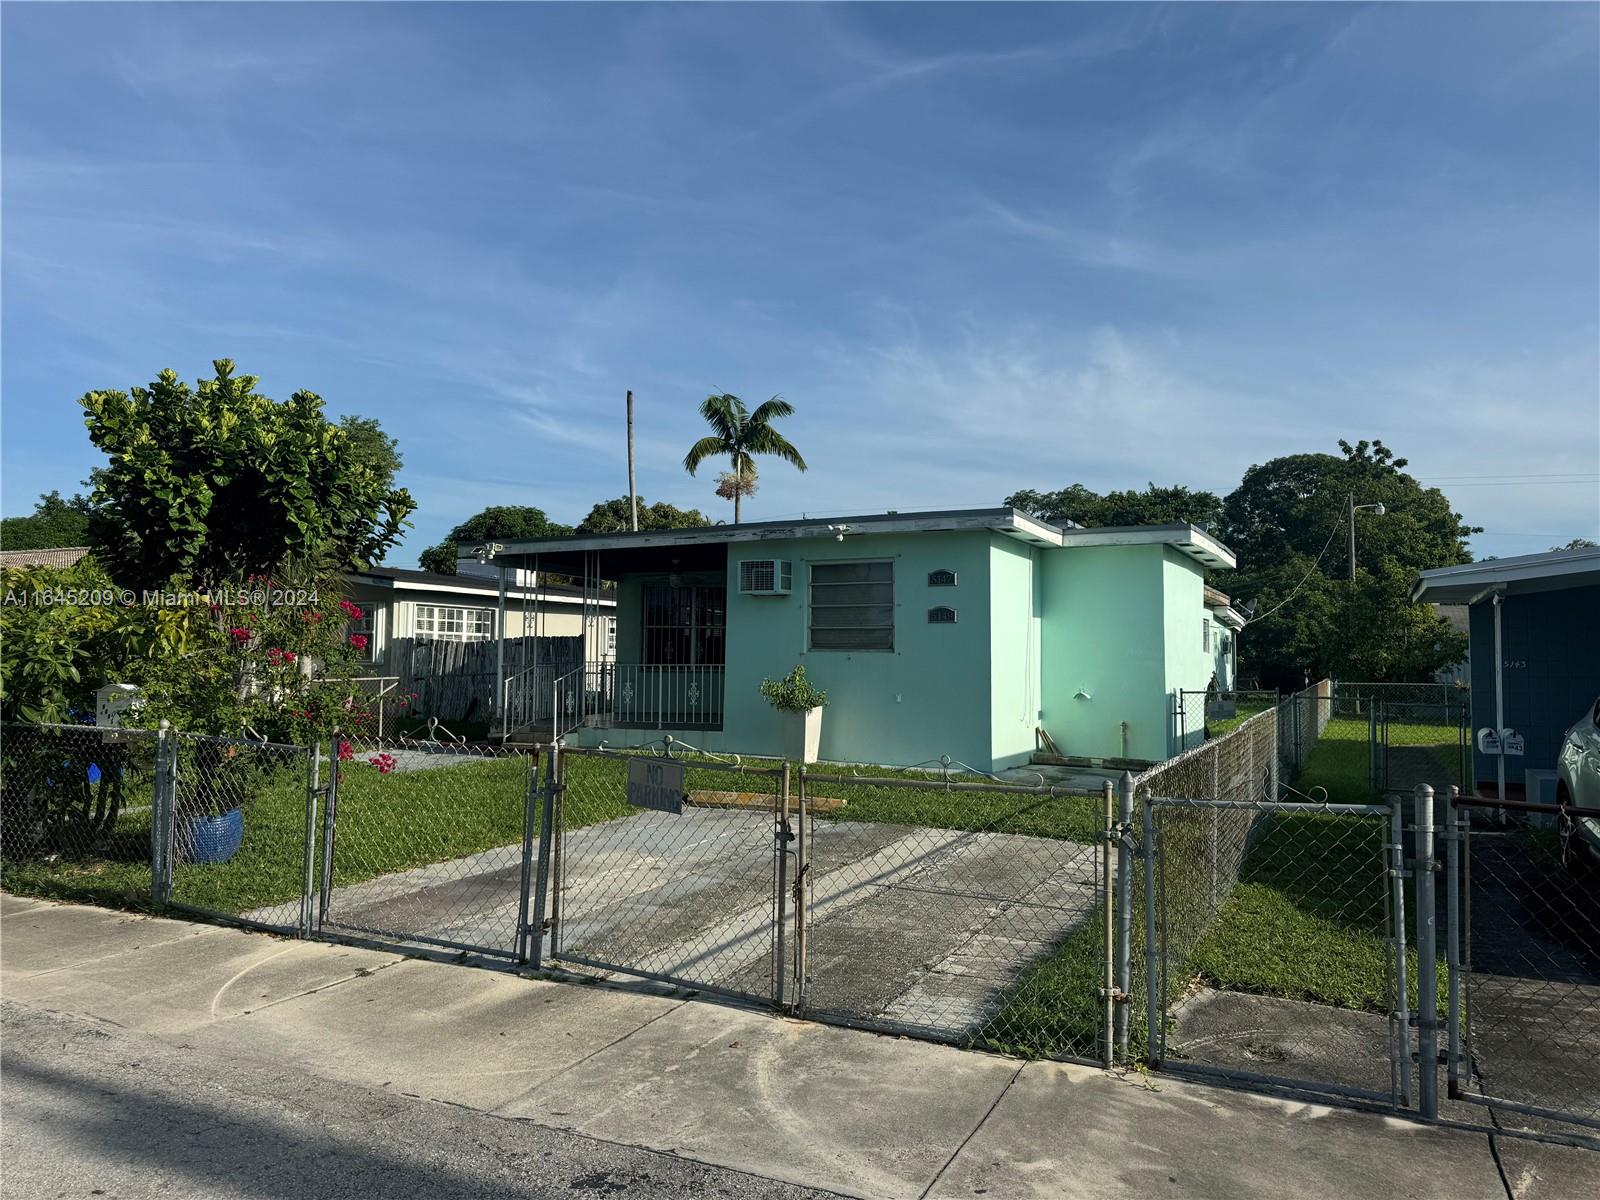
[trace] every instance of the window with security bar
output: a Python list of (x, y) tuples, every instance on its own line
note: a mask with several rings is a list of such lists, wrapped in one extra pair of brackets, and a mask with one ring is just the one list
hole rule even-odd
[(447, 641), (473, 641), (488, 640), (493, 637), (495, 613), (494, 609), (474, 609), (442, 606), (416, 605), (414, 620), (414, 633), (420, 638)]
[(894, 563), (886, 560), (812, 564), (810, 568), (809, 620), (810, 648), (816, 650), (860, 651), (894, 651)]
[(693, 584), (675, 586), (669, 582), (646, 584), (644, 588), (643, 663), (647, 665), (723, 665), (725, 660), (726, 586)]

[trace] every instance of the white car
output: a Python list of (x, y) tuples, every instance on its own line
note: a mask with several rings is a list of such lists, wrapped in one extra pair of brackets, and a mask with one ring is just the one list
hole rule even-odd
[[(1587, 714), (1566, 731), (1557, 766), (1558, 779), (1557, 792), (1558, 802), (1585, 809), (1600, 810), (1600, 699), (1596, 699)], [(1592, 817), (1577, 818), (1575, 833), (1593, 854), (1600, 856), (1600, 819)]]

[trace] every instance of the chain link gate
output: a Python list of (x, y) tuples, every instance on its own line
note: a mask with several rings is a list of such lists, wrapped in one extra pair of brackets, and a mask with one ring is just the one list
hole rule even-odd
[(1600, 1148), (1600, 888), (1600, 867), (1588, 858), (1574, 823), (1600, 817), (1598, 810), (1455, 795), (1439, 808), (1446, 867), (1441, 884), (1449, 981), (1444, 1059), (1450, 1099), (1487, 1107), (1496, 1126), (1525, 1130)]
[(537, 753), (522, 748), (439, 741), (384, 741), (337, 733), (332, 742), (332, 760), (317, 758), (327, 780), (318, 879), (312, 892), (314, 928), (521, 960), (526, 956), (532, 859), (540, 807)]
[[(592, 971), (614, 972), (781, 1006), (788, 1004), (788, 947), (793, 945), (789, 903), (793, 830), (787, 768), (557, 746), (551, 753), (552, 786), (547, 786), (540, 845), (533, 928), (551, 961)], [(682, 772), (682, 784), (630, 785), (630, 772), (653, 769), (665, 777)]]
[(1150, 1062), (1170, 1071), (1259, 1081), (1398, 1106), (1409, 1104), (1413, 1085), (1408, 1042), (1416, 959), (1406, 944), (1401, 805), (1318, 804), (1296, 801), (1154, 797), (1143, 797), (1145, 1009), (1137, 1036)]
[(1119, 986), (1111, 971), (1113, 889), (1129, 878), (1127, 870), (1112, 878), (1107, 837), (1111, 811), (1107, 790), (1022, 785), (944, 771), (912, 777), (850, 774), (806, 768), (799, 778), (794, 966), (799, 1014), (827, 1022), (1033, 1056), (1107, 1064), (1110, 1003)]

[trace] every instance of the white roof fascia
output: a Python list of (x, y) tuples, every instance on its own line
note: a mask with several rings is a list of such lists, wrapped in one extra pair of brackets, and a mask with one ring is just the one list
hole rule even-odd
[(506, 543), (497, 557), (529, 557), (537, 554), (582, 551), (610, 551), (644, 548), (828, 538), (842, 532), (848, 537), (876, 534), (967, 531), (991, 531), (1035, 545), (1054, 547), (1062, 545), (1060, 529), (1015, 510), (995, 509), (935, 513), (881, 514), (800, 521), (702, 527)]
[(1557, 582), (1568, 579), (1578, 586), (1582, 576), (1591, 575), (1600, 583), (1600, 548), (1581, 548), (1478, 562), (1428, 570), (1420, 572), (1411, 594), (1413, 601), (1427, 600), (1436, 603), (1470, 603), (1475, 595), (1487, 589), (1505, 590), (1514, 583)]
[(1213, 568), (1232, 568), (1236, 566), (1236, 558), (1230, 549), (1203, 531), (1191, 525), (1178, 524), (1161, 526), (1136, 526), (1066, 530), (1061, 534), (1062, 544), (1067, 548), (1097, 546), (1130, 546), (1160, 544), (1168, 545), (1205, 566)]

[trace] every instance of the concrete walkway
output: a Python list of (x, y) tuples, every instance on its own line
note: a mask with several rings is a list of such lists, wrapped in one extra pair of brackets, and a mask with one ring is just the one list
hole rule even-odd
[[(1017, 1061), (818, 1025), (667, 994), (547, 981), (342, 946), (8, 897), (0, 898), (0, 992), (9, 1008), (68, 1014), (177, 1047), (201, 1060), (300, 1072), (309, 1080), (455, 1105), (484, 1118), (533, 1124), (785, 1182), (857, 1197), (1008, 1197), (1195, 1196), (1247, 1200), (1288, 1195), (1547, 1199), (1600, 1193), (1600, 1154), (1255, 1096), (1171, 1080), (1153, 1081), (1067, 1065)], [(314, 1120), (317, 1088), (307, 1087), (296, 1100)], [(30, 1035), (12, 1015), (6, 1037)]]

